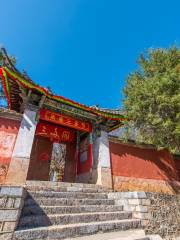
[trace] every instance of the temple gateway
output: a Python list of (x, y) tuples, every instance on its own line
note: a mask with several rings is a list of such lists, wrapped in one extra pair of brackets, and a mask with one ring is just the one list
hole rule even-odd
[(17, 134), (14, 138), (10, 135), (5, 141), (7, 145), (8, 150), (12, 149), (11, 158), (2, 161), (7, 164), (4, 168), (5, 175), (3, 181), (8, 184), (23, 184), (27, 180), (50, 181), (77, 182), (93, 183), (112, 187), (112, 182), (108, 133), (123, 124), (124, 118), (120, 111), (116, 110), (107, 110), (86, 106), (63, 97), (54, 95), (45, 88), (39, 86), (26, 76), (19, 72), (11, 62), (6, 53), (4, 55), (4, 65), (0, 68), (0, 73), (2, 80), (4, 89), (7, 99), (9, 111), (6, 112), (9, 116), (11, 122), (19, 122)]
[(3, 48), (3, 64), (0, 68), (0, 74), (4, 90), (8, 104), (8, 110), (4, 109), (0, 109), (0, 183), (13, 185), (24, 184), (28, 181), (46, 181), (59, 182), (82, 183), (91, 183), (104, 186), (116, 190), (138, 190), (164, 192), (172, 192), (179, 187), (180, 165), (179, 156), (173, 156), (166, 150), (157, 151), (153, 146), (142, 145), (138, 145), (131, 141), (123, 143), (120, 138), (119, 129), (125, 124), (127, 120), (120, 110), (104, 109), (96, 107), (89, 107), (66, 98), (52, 94), (49, 90), (35, 84), (25, 73), (20, 73), (12, 63)]
[[(117, 239), (134, 239), (144, 240), (161, 239), (159, 235), (154, 238), (145, 235), (146, 232), (152, 234), (152, 229), (163, 236), (170, 232), (174, 234), (179, 225), (178, 199), (175, 194), (180, 192), (180, 160), (179, 155), (172, 155), (166, 150), (157, 151), (153, 146), (142, 144), (137, 145), (133, 139), (129, 139), (125, 144), (121, 139), (121, 133), (127, 120), (120, 110), (103, 109), (96, 107), (89, 107), (66, 98), (52, 94), (48, 89), (38, 86), (25, 74), (19, 72), (11, 62), (5, 50), (3, 50), (3, 64), (0, 68), (0, 75), (8, 104), (8, 109), (0, 108), (0, 219), (0, 239), (13, 240), (71, 239), (75, 237), (111, 231), (120, 231), (112, 234)], [(162, 221), (168, 227), (162, 232)], [(105, 235), (102, 239), (110, 239), (111, 235)], [(82, 239), (96, 239), (89, 236)]]

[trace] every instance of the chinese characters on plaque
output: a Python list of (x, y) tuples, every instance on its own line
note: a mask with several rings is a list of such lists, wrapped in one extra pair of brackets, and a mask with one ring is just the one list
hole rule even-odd
[(73, 142), (75, 137), (75, 132), (72, 130), (63, 128), (58, 126), (54, 126), (54, 125), (42, 122), (39, 122), (36, 129), (36, 135), (37, 135), (49, 138), (53, 141), (62, 141)]
[(67, 116), (57, 113), (47, 110), (43, 109), (40, 112), (40, 119), (51, 122), (65, 126), (76, 129), (88, 132), (90, 132), (92, 131), (92, 127), (91, 123), (84, 121), (78, 120), (80, 119), (75, 119), (71, 117)]

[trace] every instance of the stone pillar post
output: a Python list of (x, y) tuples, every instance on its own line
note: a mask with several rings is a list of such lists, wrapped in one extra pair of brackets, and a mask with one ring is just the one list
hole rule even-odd
[(101, 130), (100, 133), (100, 137), (96, 138), (93, 145), (93, 171), (92, 175), (93, 181), (94, 182), (97, 184), (102, 185), (109, 188), (112, 188), (112, 182), (111, 169), (110, 156), (109, 145), (108, 134), (105, 130)]
[(29, 166), (31, 152), (35, 133), (37, 122), (36, 117), (37, 109), (27, 106), (27, 108), (25, 109), (19, 130), (14, 148), (11, 160), (6, 179), (6, 184), (24, 184), (26, 180)]

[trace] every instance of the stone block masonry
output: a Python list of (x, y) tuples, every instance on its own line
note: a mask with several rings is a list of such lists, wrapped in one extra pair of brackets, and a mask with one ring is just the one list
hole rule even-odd
[(145, 229), (147, 234), (159, 234), (164, 239), (172, 240), (173, 239), (177, 239), (178, 236), (180, 236), (180, 194), (176, 195), (161, 194), (155, 193), (146, 193), (147, 197), (150, 201), (151, 203), (149, 207), (149, 211), (151, 215), (151, 217)]
[(116, 205), (121, 205), (123, 206), (125, 211), (132, 211), (133, 217), (136, 218), (140, 219), (142, 220), (142, 224), (143, 226), (147, 225), (150, 218), (149, 207), (151, 203), (147, 196), (145, 192), (113, 192), (115, 193), (110, 193), (108, 194), (108, 198), (116, 200), (115, 201)]
[(8, 239), (7, 237), (9, 233), (13, 232), (16, 228), (21, 212), (22, 206), (23, 208), (24, 199), (26, 194), (24, 188), (22, 187), (17, 187), (9, 186), (11, 187), (5, 186), (1, 186), (0, 189), (0, 239)]
[(180, 236), (180, 195), (172, 195), (160, 193), (132, 192), (114, 192), (108, 194), (108, 198), (115, 200), (116, 205), (122, 205), (125, 211), (132, 211), (133, 218), (141, 219), (142, 223), (147, 234), (158, 234), (164, 239), (170, 240), (174, 239), (178, 236)]

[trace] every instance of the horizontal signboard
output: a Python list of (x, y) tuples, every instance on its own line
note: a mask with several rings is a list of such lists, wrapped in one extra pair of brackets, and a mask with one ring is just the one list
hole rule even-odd
[(36, 129), (36, 135), (42, 136), (45, 137), (50, 138), (51, 141), (66, 142), (73, 142), (75, 138), (75, 132), (73, 130), (67, 129), (57, 126), (52, 125), (47, 123), (41, 122), (39, 122)]
[(77, 119), (71, 118), (73, 117), (65, 116), (65, 115), (54, 112), (48, 110), (42, 109), (40, 112), (40, 119), (51, 122), (65, 126), (79, 130), (83, 131), (90, 132), (92, 131), (92, 127), (91, 123)]

